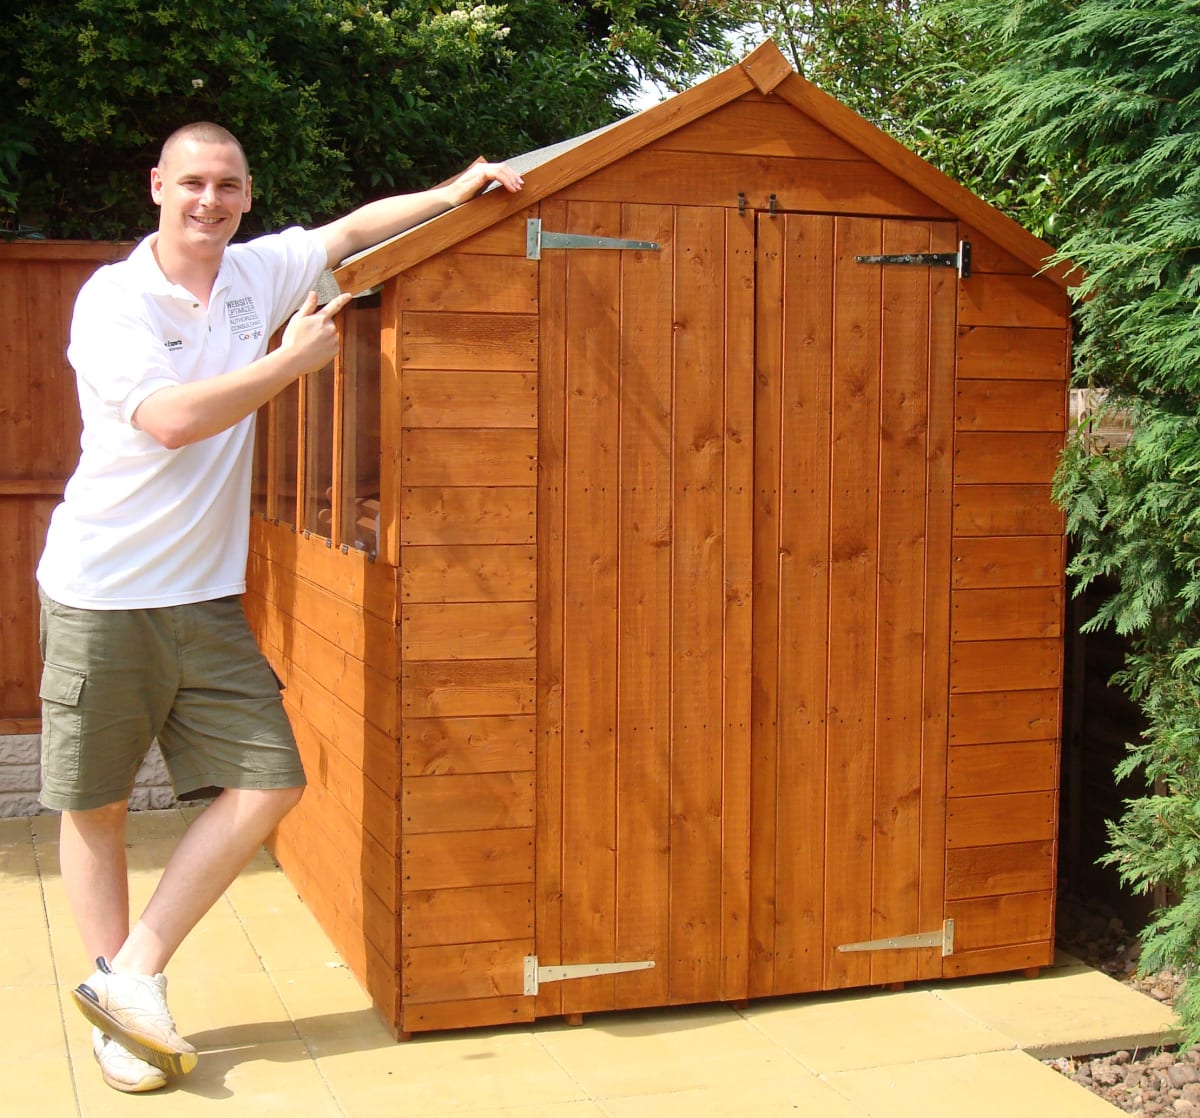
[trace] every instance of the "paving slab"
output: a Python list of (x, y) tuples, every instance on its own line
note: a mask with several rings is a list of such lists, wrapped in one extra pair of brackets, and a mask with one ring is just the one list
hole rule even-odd
[(842, 1072), (826, 1077), (831, 1086), (865, 1114), (884, 1118), (1027, 1118), (1114, 1118), (1122, 1112), (1025, 1053), (1012, 1050)]
[(846, 994), (774, 999), (755, 1003), (741, 1012), (757, 1030), (798, 1058), (806, 1067), (820, 1074), (898, 1063), (945, 1059), (954, 1056), (1013, 1048), (1011, 1037), (926, 990), (883, 993), (862, 990)]
[(1011, 1038), (1017, 1047), (1041, 1059), (1099, 1054), (1125, 1049), (1161, 1047), (1175, 1042), (1176, 1022), (1172, 1008), (1068, 956), (1060, 955), (1058, 963), (1033, 979), (1006, 977), (943, 984), (933, 991), (938, 998), (987, 1026)]

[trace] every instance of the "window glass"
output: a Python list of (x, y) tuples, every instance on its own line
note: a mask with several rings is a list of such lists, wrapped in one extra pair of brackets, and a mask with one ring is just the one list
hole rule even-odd
[[(378, 546), (380, 482), (380, 296), (376, 294), (353, 300), (343, 313), (342, 374), (336, 378), (333, 363), (291, 384), (260, 410), (258, 415), (252, 479), (252, 510), (266, 517), (375, 555)], [(339, 390), (344, 394), (339, 412), (342, 418), (340, 465), (335, 461), (335, 398)], [(340, 509), (334, 510), (334, 477), (340, 478)]]
[(343, 350), (344, 371), (342, 491), (346, 496), (341, 513), (341, 542), (375, 555), (378, 547), (380, 500), (379, 476), (381, 451), (380, 424), (381, 298), (377, 293), (352, 300), (346, 311)]
[(297, 522), (299, 406), (299, 382), (293, 382), (271, 402), (271, 441), (270, 466), (274, 479), (272, 505), (268, 515), (280, 522), (294, 526)]
[(270, 404), (260, 407), (256, 417), (253, 466), (252, 471), (251, 512), (265, 517), (269, 515), (269, 488)]
[(331, 363), (324, 368), (303, 377), (305, 448), (304, 479), (305, 508), (300, 526), (311, 533), (332, 539), (333, 437), (335, 385), (333, 367)]

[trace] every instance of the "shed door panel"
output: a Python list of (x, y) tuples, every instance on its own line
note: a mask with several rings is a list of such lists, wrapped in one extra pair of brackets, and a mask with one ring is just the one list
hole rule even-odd
[(542, 365), (539, 521), (539, 679), (538, 954), (541, 965), (655, 960), (655, 969), (543, 986), (538, 1015), (738, 997), (745, 991), (749, 778), (753, 285), (753, 223), (732, 210), (574, 203), (543, 206), (544, 230), (658, 241), (660, 251), (547, 250), (542, 259)]
[(942, 923), (953, 342), (956, 277), (954, 272), (856, 265), (857, 254), (954, 250), (954, 225), (813, 215), (743, 216), (733, 210), (561, 202), (542, 206), (544, 230), (658, 241), (661, 251), (546, 251), (541, 267), (539, 566), (538, 957), (542, 966), (655, 960), (656, 969), (547, 985), (538, 994), (537, 1015), (711, 1000), (896, 981), (941, 974), (939, 951), (838, 954), (837, 945), (932, 930)]
[(805, 215), (759, 218), (755, 488), (754, 685), (751, 995), (911, 980), (941, 974), (938, 950), (838, 953), (838, 945), (935, 930), (942, 922), (948, 625), (951, 407), (956, 276), (952, 270), (858, 265), (856, 255), (954, 250), (953, 224)]

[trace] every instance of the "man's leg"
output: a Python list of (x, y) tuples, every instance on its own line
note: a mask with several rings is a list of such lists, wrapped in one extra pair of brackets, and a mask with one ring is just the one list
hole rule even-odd
[(74, 1001), (86, 1018), (135, 1056), (171, 1074), (186, 1074), (196, 1066), (197, 1050), (178, 1033), (166, 1003), (166, 979), (161, 972), (183, 939), (231, 883), (274, 826), (301, 797), (301, 787), (273, 790), (224, 790), (184, 834), (167, 863), (151, 900), (110, 962), (100, 961), (97, 971), (73, 991)]
[[(125, 834), (127, 803), (123, 801), (98, 809), (83, 811), (63, 811), (60, 823), (60, 870), (67, 897), (87, 954), (92, 959), (112, 956), (124, 942), (129, 932), (129, 908)], [(92, 1047), (105, 1082), (121, 1092), (153, 1091), (166, 1085), (166, 1077), (160, 1069), (132, 1054), (97, 1028), (93, 1028)]]
[(302, 787), (266, 790), (225, 789), (190, 826), (166, 864), (158, 885), (144, 912), (109, 961), (113, 971), (153, 975), (161, 972), (188, 933), (230, 885), (278, 823), (302, 797)]
[(129, 900), (125, 837), (127, 803), (123, 801), (97, 809), (85, 811), (63, 811), (60, 824), (60, 866), (64, 889), (88, 957), (93, 960), (101, 956), (110, 958), (127, 939), (129, 931)]

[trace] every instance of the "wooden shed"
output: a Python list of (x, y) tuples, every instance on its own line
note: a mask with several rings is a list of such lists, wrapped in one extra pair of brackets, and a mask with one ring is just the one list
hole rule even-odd
[(264, 411), (260, 431), (248, 611), (281, 678), (312, 783), (274, 844), (280, 861), (397, 1034), (626, 1008), (749, 998), (1037, 968), (1053, 959), (1064, 592), (1064, 527), (1048, 488), (1066, 428), (1070, 304), (1061, 271), (1043, 271), (1048, 247), (795, 74), (769, 42), (736, 67), (611, 128), (515, 161), (526, 177), (522, 194), (494, 191), (341, 265), (332, 278), (359, 298), (346, 313), (344, 352), (330, 376), (310, 378)]

